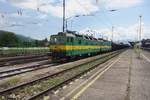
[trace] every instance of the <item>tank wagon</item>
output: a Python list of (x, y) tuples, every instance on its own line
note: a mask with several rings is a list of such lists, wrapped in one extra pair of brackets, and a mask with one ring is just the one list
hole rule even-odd
[(69, 31), (71, 32), (67, 31), (69, 32), (60, 32), (56, 35), (51, 35), (50, 38), (50, 42), (49, 47), (52, 57), (58, 58), (69, 57), (81, 56), (90, 55), (88, 56), (104, 52), (108, 52), (111, 51), (112, 48), (111, 43), (112, 42), (101, 39), (97, 39), (91, 36), (81, 35), (80, 35), (75, 32)]

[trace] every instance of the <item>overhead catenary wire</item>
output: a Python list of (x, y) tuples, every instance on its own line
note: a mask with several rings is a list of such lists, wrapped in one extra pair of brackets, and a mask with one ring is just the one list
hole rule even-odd
[[(48, 5), (52, 2), (47, 2), (46, 4), (46, 2), (41, 4), (40, 5), (39, 0), (37, 0), (37, 10), (40, 11), (40, 7), (47, 5)], [(98, 19), (98, 21), (102, 21), (100, 22), (102, 23), (106, 26), (107, 26), (108, 29), (110, 29), (110, 26), (105, 23), (107, 22), (105, 22), (101, 19), (96, 18), (98, 17), (91, 16), (95, 19), (94, 20), (97, 20), (95, 21), (96, 23)], [(25, 9), (21, 8), (23, 9), (16, 10), (16, 12), (18, 15), (23, 17), (24, 15), (23, 14), (23, 10)], [(89, 10), (87, 7), (82, 5), (79, 1), (80, 0), (77, 0), (78, 3), (81, 7), (87, 11)], [(34, 23), (35, 25), (35, 21), (33, 22), (27, 23), (25, 24), (30, 24)], [(63, 0), (59, 1), (61, 0), (57, 1), (57, 3), (61, 3), (62, 1)], [(98, 3), (98, 0), (97, 1)], [(5, 16), (4, 15), (4, 17), (5, 17)]]
[[(102, 20), (98, 17), (92, 16), (95, 20), (96, 22), (101, 20), (102, 23), (110, 30), (111, 30), (111, 26), (110, 26), (107, 24)], [(88, 8), (79, 2), (79, 0), (76, 0), (79, 5), (86, 11), (89, 11), (89, 8)]]
[[(107, 15), (106, 12), (112, 12), (117, 10), (112, 9), (114, 10), (107, 10), (105, 6), (103, 6), (104, 8), (104, 10), (102, 9), (96, 13), (101, 12), (99, 13), (103, 13), (101, 14), (105, 17), (104, 18), (108, 19), (104, 21), (107, 22), (105, 21), (109, 22), (106, 24), (110, 27), (114, 26), (114, 25), (110, 19)], [(97, 0), (96, 3), (97, 4), (99, 5), (101, 3), (99, 2), (101, 1)], [(100, 19), (101, 19), (98, 15), (97, 17)], [(106, 10), (105, 11), (105, 9), (106, 9)], [(108, 25), (108, 23), (109, 23), (109, 24)]]
[[(106, 11), (109, 11), (107, 10), (103, 12), (103, 14), (107, 19), (111, 25), (112, 26), (114, 26), (113, 22), (112, 22), (108, 16), (106, 15)], [(105, 6), (104, 7), (106, 10)]]
[[(96, 22), (101, 20), (102, 23), (107, 27), (110, 32), (112, 30), (110, 29), (111, 27), (107, 25), (109, 24), (105, 24), (101, 19), (99, 19), (96, 17), (92, 16), (94, 19), (96, 23), (98, 23)], [(86, 11), (89, 11), (89, 8), (88, 8), (83, 5), (77, 0), (78, 4)], [(100, 37), (103, 37), (105, 36), (103, 36), (100, 34)], [(98, 33), (100, 32), (95, 32)], [(94, 33), (94, 34), (95, 34), (95, 33)]]

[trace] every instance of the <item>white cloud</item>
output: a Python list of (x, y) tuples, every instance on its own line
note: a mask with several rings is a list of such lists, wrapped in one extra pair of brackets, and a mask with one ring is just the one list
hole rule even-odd
[(150, 38), (150, 26), (147, 26), (143, 27), (143, 29), (142, 33), (145, 33), (141, 35), (143, 36), (142, 37), (145, 39)]
[[(117, 9), (122, 8), (126, 8), (135, 6), (142, 3), (144, 1), (142, 0), (99, 0), (99, 5), (95, 3), (97, 1), (95, 0), (66, 0), (66, 9), (67, 15), (68, 17), (80, 14), (82, 15), (83, 14), (87, 14), (98, 11), (99, 9), (100, 11), (99, 7), (103, 6), (104, 8), (104, 6), (108, 9), (116, 8)], [(60, 2), (61, 0), (57, 4), (57, 0), (0, 0), (1, 1), (7, 1), (14, 5), (15, 6), (20, 7), (18, 8), (22, 8), (36, 10), (39, 8), (39, 9), (41, 12), (45, 12), (45, 13), (53, 15), (53, 16), (62, 17), (62, 2)]]
[(0, 2), (6, 2), (6, 0), (0, 0)]
[(15, 0), (9, 0), (7, 1), (14, 5), (20, 8), (34, 9), (37, 9), (37, 0), (21, 0), (23, 1)]
[[(132, 25), (128, 26), (130, 27), (115, 27), (114, 32), (114, 41), (134, 41), (139, 39), (139, 34), (137, 30), (139, 29), (139, 24), (134, 24)], [(92, 30), (96, 32), (95, 33), (96, 37), (101, 37), (99, 36), (106, 37), (110, 40), (111, 40), (112, 33), (111, 30), (107, 29), (103, 28), (105, 29), (94, 30)], [(143, 22), (142, 29), (142, 39), (145, 39), (150, 38), (150, 26), (143, 25), (145, 24)], [(92, 33), (87, 32), (87, 30), (91, 30), (93, 29), (86, 28), (80, 31), (83, 35), (83, 33), (86, 34), (94, 34)]]
[[(62, 17), (62, 2), (56, 3), (56, 0), (21, 0), (23, 1), (19, 0), (8, 0), (8, 2), (9, 2), (15, 6), (19, 7), (20, 8), (30, 9), (35, 10), (39, 9), (39, 11), (44, 12), (48, 14), (50, 14), (54, 16), (61, 17)], [(66, 13), (68, 17), (73, 16), (79, 14), (88, 14), (92, 12), (98, 11), (98, 7), (94, 4), (93, 0), (84, 0), (86, 1), (80, 0), (66, 0), (66, 12), (68, 13)]]
[(37, 17), (40, 19), (46, 19), (48, 16), (45, 14), (41, 14)]
[(118, 9), (121, 8), (127, 8), (139, 5), (140, 4), (144, 1), (142, 0), (103, 0), (103, 1), (106, 6), (106, 8), (111, 8), (109, 9), (114, 8)]
[(97, 6), (94, 4), (93, 0), (83, 0), (85, 1), (81, 0), (68, 0), (67, 4), (67, 8), (68, 16), (72, 15), (76, 15), (79, 14), (77, 15), (82, 14), (90, 14), (91, 12), (95, 12), (99, 10)]

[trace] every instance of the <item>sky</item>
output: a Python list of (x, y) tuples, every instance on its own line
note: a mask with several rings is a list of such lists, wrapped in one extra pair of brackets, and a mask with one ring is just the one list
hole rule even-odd
[[(150, 37), (150, 12), (149, 14), (150, 6), (150, 1), (148, 0), (66, 0), (66, 16), (68, 20), (68, 29), (80, 32), (80, 34), (86, 34), (90, 35), (92, 34), (96, 36), (94, 37), (101, 37), (111, 39), (112, 30), (112, 26), (114, 26), (114, 41), (129, 41), (138, 40), (139, 28), (139, 16), (142, 15), (142, 38), (146, 39)], [(0, 30), (4, 30), (14, 32), (18, 34), (24, 35), (35, 39), (40, 39), (49, 38), (51, 34), (56, 34), (61, 31), (62, 31), (62, 0), (0, 0)], [(79, 18), (74, 16), (79, 15)], [(116, 10), (114, 11), (111, 10)]]

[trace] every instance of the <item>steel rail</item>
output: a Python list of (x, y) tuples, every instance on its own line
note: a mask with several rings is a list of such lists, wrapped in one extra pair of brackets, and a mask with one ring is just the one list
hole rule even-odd
[(45, 55), (32, 55), (30, 56), (22, 56), (12, 57), (0, 58), (0, 62), (5, 61), (17, 60), (24, 59), (33, 58), (47, 56)]
[(20, 58), (22, 59), (19, 59), (15, 60), (17, 59), (10, 60), (6, 61), (8, 60), (4, 61), (0, 61), (0, 67), (9, 66), (11, 65), (22, 64), (34, 61), (46, 60), (50, 58), (47, 56), (43, 56), (39, 57), (41, 56), (37, 57), (25, 58), (24, 59)]
[(90, 68), (72, 77), (60, 83), (55, 86), (51, 87), (46, 90), (39, 93), (28, 98), (27, 100), (34, 100), (41, 97), (42, 96), (46, 95), (48, 92), (55, 90), (60, 87), (61, 87), (66, 84), (67, 84), (77, 78), (92, 70), (96, 68), (101, 64), (114, 57), (120, 54), (122, 52), (118, 52), (120, 53), (115, 54), (111, 57), (106, 60), (101, 62), (102, 63), (97, 64)]
[[(15, 70), (15, 69), (2, 72), (0, 72), (0, 79), (9, 78), (9, 77), (21, 74), (33, 71), (46, 68), (51, 67), (59, 64), (43, 64), (45, 65), (39, 64), (39, 65), (35, 65), (28, 67), (24, 67), (19, 69), (19, 68)], [(18, 71), (19, 71), (19, 72), (18, 73)], [(2, 75), (1, 76), (1, 74), (2, 74)], [(3, 74), (4, 74), (4, 75), (3, 76)]]
[[(24, 87), (30, 85), (35, 84), (33, 83), (38, 84), (35, 82), (39, 82), (48, 78), (50, 78), (61, 74), (66, 72), (70, 70), (78, 67), (86, 64), (90, 63), (91, 61), (84, 63), (80, 65), (77, 65), (71, 68), (66, 69), (59, 72), (53, 74), (47, 75), (38, 79), (33, 80), (29, 82), (22, 83), (15, 86), (11, 87), (7, 89), (5, 89), (1, 91), (0, 90), (0, 94), (5, 94), (10, 93), (16, 89)], [(107, 57), (108, 55), (105, 55), (99, 58), (100, 59), (104, 58), (102, 57)], [(109, 53), (109, 55), (111, 55), (115, 54), (117, 52), (112, 52), (114, 53)], [(98, 60), (97, 58), (96, 60)], [(92, 61), (94, 61), (93, 59)]]

